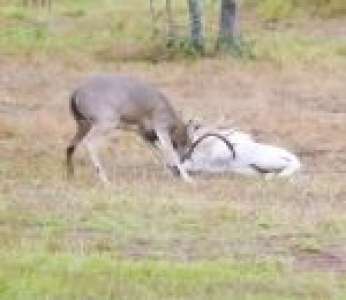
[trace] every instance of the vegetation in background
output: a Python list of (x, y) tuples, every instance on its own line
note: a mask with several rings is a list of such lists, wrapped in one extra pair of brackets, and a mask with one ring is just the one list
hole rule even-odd
[(258, 13), (260, 17), (266, 21), (270, 21), (274, 22), (291, 18), (304, 15), (305, 16), (318, 16), (328, 18), (337, 17), (346, 15), (346, 2), (342, 0), (264, 0), (256, 1), (248, 0), (247, 2), (249, 6), (255, 6)]
[[(175, 59), (185, 57), (195, 57), (198, 53), (193, 49), (188, 39), (189, 33), (188, 6), (184, 1), (174, 2), (172, 9), (176, 30), (177, 42), (167, 47), (166, 38), (166, 23), (164, 2), (155, 2), (155, 27), (156, 33), (153, 37), (152, 25), (153, 17), (150, 13), (149, 4), (142, 1), (135, 0), (139, 3), (119, 3), (111, 1), (96, 2), (90, 1), (65, 1), (54, 2), (51, 12), (44, 9), (27, 8), (9, 1), (4, 3), (0, 8), (1, 23), (0, 40), (1, 53), (12, 55), (44, 55), (73, 56), (75, 52), (80, 55), (106, 61), (143, 60), (156, 61)], [(336, 56), (343, 55), (345, 46), (343, 42), (331, 39), (322, 41), (299, 34), (291, 35), (288, 40), (284, 34), (270, 36), (265, 29), (251, 28), (244, 28), (240, 39), (235, 41), (232, 53), (239, 57), (255, 59), (272, 59), (282, 55), (281, 49), (287, 49), (285, 56), (295, 58), (309, 59), (315, 55), (310, 55), (310, 51), (314, 52), (314, 46), (321, 44), (320, 52), (327, 50), (326, 56), (332, 54)], [(242, 9), (255, 8), (261, 18), (268, 21), (276, 21), (299, 15), (303, 11), (317, 11), (328, 15), (344, 14), (346, 2), (337, 0), (331, 1), (315, 1), (313, 5), (310, 1), (278, 0), (265, 0), (254, 3), (249, 0)], [(213, 1), (206, 1), (205, 6), (206, 16), (205, 51), (207, 56), (214, 56), (215, 44), (218, 34), (218, 28), (219, 6)], [(297, 51), (303, 42), (305, 51)]]

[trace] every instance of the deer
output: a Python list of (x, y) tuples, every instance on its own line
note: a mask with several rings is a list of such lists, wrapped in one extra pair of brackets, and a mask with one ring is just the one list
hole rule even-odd
[(193, 181), (183, 166), (181, 159), (188, 150), (191, 144), (187, 130), (187, 126), (175, 110), (166, 96), (151, 84), (130, 76), (114, 74), (92, 75), (71, 92), (69, 101), (71, 114), (76, 123), (76, 132), (66, 149), (66, 161), (68, 178), (72, 178), (74, 174), (73, 156), (78, 145), (82, 144), (86, 146), (90, 159), (101, 182), (108, 185), (110, 181), (100, 161), (98, 151), (98, 139), (105, 137), (112, 130), (133, 130), (154, 148), (159, 150), (165, 164), (174, 175), (178, 175), (187, 182)]

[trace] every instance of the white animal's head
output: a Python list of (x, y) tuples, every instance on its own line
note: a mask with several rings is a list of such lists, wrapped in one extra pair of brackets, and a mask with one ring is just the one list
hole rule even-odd
[(219, 131), (214, 127), (204, 125), (200, 122), (195, 120), (190, 120), (187, 124), (187, 131), (189, 139), (193, 142), (187, 152), (183, 155), (182, 160), (183, 161), (190, 158), (193, 153), (195, 149), (201, 142), (207, 138), (212, 137), (220, 140), (228, 147), (234, 158), (235, 158), (235, 151), (232, 142), (229, 141), (226, 135)]

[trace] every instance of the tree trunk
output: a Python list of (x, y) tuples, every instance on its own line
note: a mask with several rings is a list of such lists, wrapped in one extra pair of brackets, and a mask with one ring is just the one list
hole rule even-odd
[(168, 25), (167, 32), (167, 36), (168, 40), (167, 45), (170, 46), (174, 45), (174, 44), (176, 40), (176, 27), (174, 21), (172, 10), (171, 0), (166, 0), (166, 5), (167, 23), (167, 27)]
[(27, 6), (27, 7), (31, 6), (37, 8), (42, 8), (47, 7), (49, 11), (51, 11), (52, 1), (53, 0), (22, 0), (22, 2), (23, 6)]
[(203, 0), (188, 0), (189, 12), (190, 22), (190, 26), (191, 40), (193, 48), (199, 52), (204, 52), (204, 42), (203, 9)]
[(152, 24), (152, 37), (156, 37), (159, 32), (157, 25), (157, 19), (154, 4), (154, 0), (150, 0), (149, 5), (150, 13)]
[(238, 6), (235, 0), (221, 0), (220, 18), (219, 27), (219, 34), (217, 42), (217, 49), (227, 48), (235, 46), (238, 38), (239, 38), (238, 10)]

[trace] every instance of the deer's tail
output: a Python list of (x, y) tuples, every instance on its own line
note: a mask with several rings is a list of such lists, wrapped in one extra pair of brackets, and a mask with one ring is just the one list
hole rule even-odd
[(77, 91), (74, 91), (70, 96), (70, 110), (73, 116), (76, 121), (86, 120), (86, 117), (79, 111), (77, 103)]

